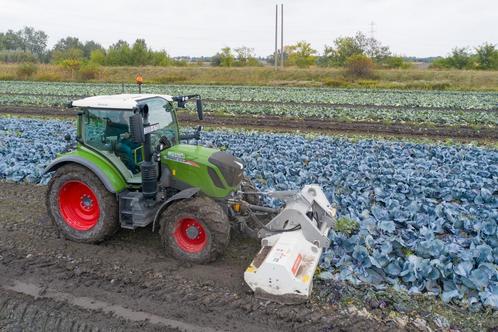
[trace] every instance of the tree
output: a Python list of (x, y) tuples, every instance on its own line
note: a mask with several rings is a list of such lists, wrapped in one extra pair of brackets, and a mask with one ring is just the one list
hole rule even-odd
[(351, 37), (340, 37), (334, 40), (334, 46), (329, 46), (325, 45), (324, 54), (318, 61), (319, 66), (344, 66), (349, 58), (356, 55), (365, 55), (378, 62), (385, 60), (391, 53), (388, 47), (382, 45), (379, 41), (374, 38), (367, 37), (366, 35), (361, 32), (357, 32), (355, 36)]
[(47, 44), (48, 37), (46, 33), (38, 29), (38, 31), (31, 27), (25, 27), (19, 31), (19, 35), (22, 45), (22, 49), (26, 52), (30, 52), (35, 55), (40, 59), (41, 59), (44, 54)]
[(0, 34), (0, 39), (3, 41), (0, 43), (0, 47), (2, 47), (2, 49), (9, 50), (21, 50), (23, 49), (23, 45), (22, 39), (19, 32), (14, 32), (13, 30), (9, 30), (4, 34)]
[(469, 66), (471, 62), (471, 58), (469, 52), (468, 53), (468, 48), (464, 47), (460, 48), (456, 47), (452, 50), (452, 53), (450, 57), (448, 57), (448, 63), (450, 67), (459, 69), (463, 69)]
[(53, 47), (53, 51), (60, 51), (62, 52), (71, 49), (79, 49), (84, 50), (84, 44), (76, 37), (72, 37), (68, 36), (70, 37), (63, 38), (58, 41)]
[(498, 69), (498, 51), (494, 45), (489, 43), (485, 43), (480, 46), (475, 48), (476, 52), (476, 57), (477, 65), (479, 69)]
[(107, 53), (106, 62), (107, 65), (116, 66), (131, 65), (131, 50), (129, 45), (126, 41), (120, 40), (118, 42), (110, 46)]
[(76, 48), (69, 48), (69, 49), (62, 51), (57, 50), (53, 51), (52, 52), (52, 61), (60, 65), (63, 61), (68, 60), (79, 62), (81, 62), (84, 58), (84, 53), (82, 49)]
[(104, 51), (104, 48), (98, 43), (94, 41), (86, 41), (84, 45), (83, 44), (83, 49), (84, 57), (88, 59), (90, 58), (91, 54), (93, 51), (98, 50)]
[(59, 64), (65, 60), (79, 61), (83, 60), (85, 56), (84, 51), (84, 45), (78, 38), (74, 37), (67, 37), (59, 40), (52, 49), (51, 56), (52, 61)]
[(225, 47), (221, 49), (221, 51), (216, 54), (212, 59), (212, 65), (216, 66), (229, 67), (230, 67), (234, 65), (235, 58), (230, 47)]
[(38, 60), (41, 60), (45, 54), (47, 43), (48, 37), (46, 33), (40, 30), (38, 31), (31, 27), (24, 27), (23, 29), (16, 32), (9, 30), (5, 33), (0, 33), (0, 50), (21, 51), (35, 55)]
[(234, 49), (234, 50), (236, 54), (236, 65), (241, 66), (255, 66), (259, 65), (259, 63), (254, 54), (254, 49), (245, 46), (241, 46), (241, 47)]
[(160, 51), (151, 52), (151, 62), (150, 64), (154, 66), (167, 66), (171, 65), (173, 61), (172, 60), (168, 53), (164, 50)]
[(151, 59), (151, 55), (149, 50), (144, 39), (137, 39), (133, 45), (131, 51), (131, 64), (137, 66), (141, 66), (149, 64), (149, 63)]
[(92, 51), (90, 55), (90, 62), (95, 63), (100, 65), (104, 65), (106, 62), (106, 54), (104, 50), (100, 49), (96, 49)]
[(307, 68), (315, 62), (315, 55), (317, 51), (312, 48), (310, 43), (305, 41), (301, 41), (293, 45), (288, 46), (284, 49), (288, 56), (288, 65), (296, 65), (300, 68)]

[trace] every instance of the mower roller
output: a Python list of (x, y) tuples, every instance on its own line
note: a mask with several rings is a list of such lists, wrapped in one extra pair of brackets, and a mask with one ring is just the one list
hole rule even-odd
[[(134, 229), (152, 224), (152, 231), (157, 229), (167, 252), (177, 259), (194, 263), (203, 264), (216, 260), (224, 251), (229, 242), (231, 229), (238, 229), (261, 240), (262, 248), (244, 273), (244, 279), (257, 296), (285, 303), (306, 301), (311, 291), (313, 275), (323, 249), (329, 246), (328, 233), (335, 219), (335, 212), (318, 185), (307, 185), (300, 191), (280, 191), (260, 193), (244, 174), (244, 166), (240, 160), (226, 152), (198, 145), (201, 127), (197, 128), (193, 134), (180, 135), (175, 108), (185, 108), (188, 101), (195, 100), (199, 120), (203, 119), (202, 101), (199, 95), (177, 96), (142, 94), (121, 94), (90, 97), (74, 101), (68, 106), (79, 108), (75, 150), (58, 157), (47, 166), (45, 172), (55, 172), (48, 186), (46, 202), (50, 217), (66, 239), (86, 243), (97, 243), (111, 236), (119, 228)], [(261, 195), (269, 195), (286, 203), (279, 210), (260, 205)], [(193, 146), (182, 142), (196, 140)]]

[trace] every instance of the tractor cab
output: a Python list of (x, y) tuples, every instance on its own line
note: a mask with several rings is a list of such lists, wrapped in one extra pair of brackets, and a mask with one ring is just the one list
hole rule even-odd
[(147, 104), (149, 123), (153, 125), (154, 129), (151, 133), (151, 145), (155, 148), (160, 142), (161, 138), (166, 139), (170, 146), (179, 144), (179, 132), (174, 105), (170, 96), (145, 95), (115, 95), (113, 96), (105, 96), (91, 97), (76, 101), (72, 105), (80, 108), (78, 128), (78, 136), (80, 144), (101, 154), (112, 162), (129, 182), (140, 179), (140, 166), (144, 159), (144, 145), (134, 141), (130, 132), (130, 117), (134, 115), (138, 104)]

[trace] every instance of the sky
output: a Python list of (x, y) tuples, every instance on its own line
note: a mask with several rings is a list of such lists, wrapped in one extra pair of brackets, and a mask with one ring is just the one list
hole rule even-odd
[[(68, 36), (78, 37), (81, 41), (94, 40), (106, 47), (121, 39), (131, 43), (138, 38), (144, 38), (149, 46), (156, 50), (165, 49), (171, 56), (211, 56), (227, 45), (233, 48), (243, 46), (252, 47), (258, 56), (266, 56), (273, 53), (274, 45), (275, 6), (277, 2), (265, 0), (174, 0), (84, 0), (0, 0), (0, 31), (11, 29), (17, 30), (30, 25), (49, 34), (49, 46), (53, 46), (59, 39)], [(309, 41), (318, 52), (322, 52), (325, 45), (331, 45), (338, 36), (352, 36), (359, 30), (370, 36), (370, 22), (374, 22), (374, 37), (389, 47), (394, 54), (421, 57), (446, 55), (456, 46), (474, 47), (485, 42), (498, 43), (498, 0), (349, 0), (345, 1), (331, 0), (280, 0), (284, 5), (284, 45), (303, 40)]]

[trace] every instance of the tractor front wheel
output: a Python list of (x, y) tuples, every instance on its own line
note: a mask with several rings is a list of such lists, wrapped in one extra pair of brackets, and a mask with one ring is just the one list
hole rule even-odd
[(223, 254), (225, 249), (229, 242), (230, 236), (230, 224), (227, 216), (222, 207), (213, 200), (206, 197), (194, 197), (171, 204), (161, 215), (160, 220), (160, 234), (162, 242), (168, 253), (179, 260), (200, 264), (204, 264), (213, 261)]
[(64, 237), (74, 241), (88, 243), (96, 243), (101, 241), (115, 232), (118, 227), (118, 210), (117, 201), (114, 195), (108, 191), (97, 177), (91, 171), (84, 167), (77, 165), (64, 165), (59, 168), (49, 183), (47, 192), (46, 203), (49, 215)]

